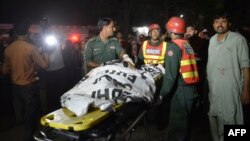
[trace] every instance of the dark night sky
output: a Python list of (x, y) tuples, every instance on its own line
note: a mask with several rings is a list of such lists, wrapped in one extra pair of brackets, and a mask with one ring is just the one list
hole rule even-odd
[[(37, 23), (45, 16), (49, 18), (51, 24), (76, 25), (86, 25), (90, 24), (95, 25), (99, 17), (106, 15), (120, 18), (121, 24), (124, 19), (123, 16), (123, 7), (122, 0), (0, 0), (0, 23), (11, 23), (15, 19), (28, 18), (36, 23)], [(161, 24), (165, 23), (167, 19), (166, 15), (166, 11), (164, 11), (164, 3), (165, 1), (165, 6), (169, 7), (169, 16), (174, 15), (176, 11), (184, 11), (186, 10), (190, 17), (195, 17), (190, 13), (196, 8), (196, 10), (205, 12), (203, 14), (211, 15), (214, 11), (213, 12), (214, 7), (219, 7), (223, 5), (231, 12), (234, 14), (235, 20), (238, 24), (239, 19), (241, 19), (240, 22), (244, 19), (249, 22), (246, 18), (250, 16), (250, 4), (249, 0), (188, 0), (186, 1), (182, 0), (130, 0), (131, 5), (130, 6), (130, 22), (133, 24), (150, 23), (155, 21)], [(192, 13), (197, 15), (197, 11)], [(202, 10), (202, 5), (205, 6)], [(167, 5), (166, 1), (168, 1)]]
[(96, 22), (97, 17), (92, 16), (92, 15), (94, 8), (94, 4), (97, 0), (21, 0), (0, 0), (1, 1), (0, 10), (0, 22), (10, 22), (14, 19), (24, 18), (28, 18), (36, 22), (40, 20), (41, 18), (45, 16), (49, 17), (51, 23), (62, 24), (92, 24)]

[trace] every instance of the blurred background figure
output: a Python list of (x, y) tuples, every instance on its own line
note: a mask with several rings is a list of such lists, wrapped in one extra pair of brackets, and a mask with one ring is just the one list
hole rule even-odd
[(143, 42), (148, 39), (147, 38), (144, 34), (140, 34), (142, 35), (139, 35), (138, 40), (138, 42), (141, 48)]
[(205, 79), (206, 79), (206, 67), (208, 55), (208, 44), (209, 42), (208, 31), (204, 29), (203, 30), (199, 32), (199, 31), (195, 25), (188, 25), (186, 28), (185, 38), (188, 40), (194, 51), (198, 67), (198, 71), (200, 79), (200, 80), (197, 87), (198, 92), (200, 95), (200, 104), (198, 110), (201, 110), (201, 112), (196, 112), (202, 114), (202, 116), (205, 116), (208, 109), (207, 108), (208, 103), (207, 92), (208, 90)]
[(61, 95), (66, 91), (65, 86), (66, 79), (65, 78), (65, 66), (62, 53), (62, 42), (59, 36), (50, 32), (50, 34), (47, 34), (45, 38), (45, 43), (43, 47), (44, 49), (45, 47), (45, 52), (48, 52), (49, 56), (50, 56), (49, 65), (45, 72), (46, 78), (46, 101), (47, 105), (46, 108), (48, 113), (53, 111), (61, 107), (60, 100)]
[(39, 92), (39, 78), (37, 77), (36, 66), (40, 67), (40, 68), (44, 69), (48, 68), (49, 62), (49, 58), (48, 53), (40, 54), (37, 48), (32, 44), (28, 42), (27, 38), (27, 34), (30, 24), (26, 21), (18, 21), (14, 26), (14, 30), (17, 37), (16, 40), (5, 49), (4, 53), (3, 74), (10, 74), (12, 83), (13, 97), (13, 103), (15, 112), (16, 124), (25, 123), (25, 128), (23, 129), (25, 133), (23, 141), (33, 141), (33, 135), (37, 127), (41, 112), (41, 104)]
[(122, 32), (119, 30), (117, 32), (116, 30), (115, 37), (121, 45), (122, 48), (125, 49), (126, 49), (127, 44), (126, 41), (123, 36)]
[(137, 59), (139, 58), (137, 58), (139, 53), (140, 47), (139, 43), (137, 41), (136, 37), (134, 33), (130, 33), (129, 35), (128, 33), (128, 39), (127, 44), (126, 51), (128, 54), (132, 59), (135, 63), (137, 63)]
[(65, 70), (66, 76), (65, 75), (66, 81), (66, 89), (68, 90), (70, 89), (79, 82), (81, 78), (85, 75), (84, 62), (84, 52), (86, 41), (88, 39), (84, 38), (80, 39), (80, 35), (76, 34), (74, 34), (69, 37), (71, 38), (64, 39), (62, 47), (63, 51), (62, 49), (63, 58), (65, 66)]
[(199, 37), (203, 39), (209, 40), (210, 39), (208, 30), (207, 29), (203, 29), (203, 30), (199, 32)]

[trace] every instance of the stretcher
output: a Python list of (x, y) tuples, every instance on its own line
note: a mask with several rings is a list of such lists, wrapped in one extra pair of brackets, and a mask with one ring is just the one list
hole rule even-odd
[[(139, 123), (142, 123), (144, 127), (146, 132), (145, 134), (148, 141), (150, 140), (150, 134), (148, 129), (147, 118), (147, 112), (154, 108), (155, 102), (150, 102), (148, 103), (140, 101), (141, 102), (130, 102), (122, 104), (118, 104), (110, 108), (105, 111), (102, 111), (98, 108), (93, 108), (89, 109), (88, 113), (82, 116), (77, 116), (72, 112), (65, 108), (62, 108), (46, 115), (41, 118), (41, 129), (37, 131), (34, 135), (34, 139), (37, 141), (53, 141), (57, 140), (68, 141), (124, 141), (129, 140), (134, 131)], [(159, 77), (154, 78), (155, 82), (161, 81)], [(156, 93), (154, 97), (155, 100), (158, 96)]]
[(115, 110), (109, 111), (102, 111), (98, 109), (92, 109), (85, 115), (80, 117), (76, 117), (73, 113), (68, 110), (64, 108), (55, 111), (42, 117), (41, 122), (42, 128), (34, 134), (34, 139), (37, 141), (52, 141), (56, 140), (79, 141), (117, 141), (128, 140), (132, 134), (138, 124), (142, 121), (147, 133), (148, 139), (149, 141), (149, 134), (147, 122), (147, 117), (146, 115), (148, 111), (150, 106), (144, 103), (129, 103), (121, 105), (116, 105)]

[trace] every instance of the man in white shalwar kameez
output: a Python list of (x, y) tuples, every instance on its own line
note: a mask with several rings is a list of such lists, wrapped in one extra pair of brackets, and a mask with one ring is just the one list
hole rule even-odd
[(207, 68), (207, 75), (209, 87), (209, 96), (210, 108), (208, 113), (212, 137), (214, 141), (223, 141), (223, 137), (224, 127), (225, 124), (243, 124), (243, 117), (242, 104), (248, 104), (250, 100), (249, 87), (249, 53), (247, 43), (244, 37), (237, 33), (229, 31), (230, 24), (226, 13), (221, 13), (216, 15), (213, 22), (213, 26), (216, 33), (210, 40), (209, 47), (209, 52)]

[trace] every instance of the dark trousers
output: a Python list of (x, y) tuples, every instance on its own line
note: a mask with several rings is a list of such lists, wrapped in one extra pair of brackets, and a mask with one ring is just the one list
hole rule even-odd
[(177, 90), (174, 93), (171, 99), (170, 108), (169, 122), (168, 131), (168, 141), (188, 141), (190, 140), (191, 130), (191, 120), (193, 117), (193, 111), (196, 101), (198, 97), (197, 91), (195, 86), (178, 86)]
[(60, 98), (66, 90), (65, 85), (66, 77), (64, 68), (54, 71), (47, 71), (46, 74), (46, 94), (47, 112), (49, 113), (54, 111), (55, 110), (59, 109), (61, 106), (60, 102)]
[(244, 118), (244, 124), (246, 124), (250, 125), (250, 104), (246, 105), (243, 106)]
[(41, 108), (39, 90), (39, 83), (34, 83), (34, 84), (27, 86), (13, 85), (13, 103), (15, 112), (16, 120), (17, 123), (24, 122), (25, 124), (25, 128), (24, 133), (25, 133), (23, 141), (32, 141), (33, 139), (33, 135), (37, 127), (39, 120), (41, 112)]
[[(159, 106), (158, 104), (155, 108), (153, 112), (155, 112), (154, 117), (155, 115), (154, 119), (156, 120), (154, 120), (156, 125), (159, 130), (163, 130), (167, 125), (168, 124), (169, 108), (169, 99), (165, 97), (164, 97), (161, 102)], [(161, 86), (162, 88), (163, 76), (162, 78), (156, 81), (156, 87), (155, 98), (153, 99), (158, 99), (158, 98), (160, 94)]]

